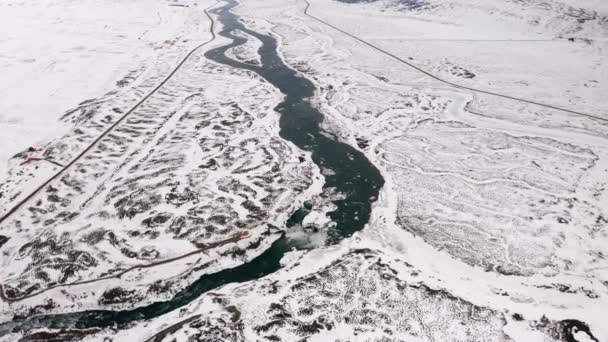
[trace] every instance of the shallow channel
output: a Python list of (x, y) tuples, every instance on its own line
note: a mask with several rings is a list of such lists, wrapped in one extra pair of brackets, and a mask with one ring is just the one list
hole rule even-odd
[[(323, 115), (309, 103), (315, 92), (314, 84), (286, 65), (279, 55), (277, 41), (273, 36), (261, 34), (248, 29), (231, 10), (239, 4), (235, 0), (229, 0), (226, 5), (211, 11), (224, 28), (218, 34), (233, 40), (230, 44), (208, 51), (204, 56), (217, 63), (254, 72), (285, 94), (284, 101), (274, 109), (280, 114), (280, 136), (306, 151), (310, 151), (313, 161), (321, 168), (333, 171), (325, 179), (324, 188), (333, 188), (342, 195), (339, 200), (334, 201), (337, 209), (329, 214), (335, 225), (329, 237), (328, 244), (334, 244), (362, 229), (369, 220), (372, 204), (376, 199), (384, 181), (380, 173), (361, 152), (348, 145), (332, 139), (330, 134), (324, 133), (321, 127)], [(133, 309), (119, 311), (97, 310), (63, 314), (43, 315), (0, 324), (0, 337), (10, 332), (38, 328), (48, 328), (52, 329), (106, 327), (157, 317), (188, 304), (206, 292), (230, 283), (243, 282), (261, 278), (278, 270), (282, 256), (294, 246), (284, 237), (278, 240), (266, 251), (252, 261), (232, 269), (227, 269), (213, 274), (205, 275), (175, 295), (172, 299)], [(230, 59), (225, 54), (228, 49), (244, 44), (247, 39), (233, 35), (234, 30), (239, 30), (261, 41), (262, 45), (258, 52), (261, 57), (261, 66), (250, 65)]]

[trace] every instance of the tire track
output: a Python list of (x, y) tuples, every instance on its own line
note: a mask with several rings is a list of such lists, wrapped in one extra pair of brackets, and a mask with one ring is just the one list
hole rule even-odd
[(209, 32), (212, 34), (210, 39), (193, 48), (162, 81), (119, 119), (109, 127), (89, 145), (82, 151), (71, 161), (51, 177), (33, 191), (26, 197), (20, 201), (4, 214), (0, 219), (0, 225), (25, 204), (51, 183), (59, 178), (71, 167), (83, 157), (130, 115), (136, 110), (149, 98), (153, 95), (167, 83), (185, 63), (191, 56), (201, 48), (215, 40), (216, 36), (214, 30), (215, 22), (208, 12), (213, 7), (219, 3), (219, 0), (217, 0), (215, 3), (204, 9), (204, 13), (210, 21), (210, 25)]
[(572, 114), (586, 117), (606, 122), (608, 122), (608, 118), (598, 116), (569, 109), (549, 104), (534, 101), (494, 92), (476, 88), (469, 87), (448, 81), (405, 60), (363, 39), (337, 27), (323, 20), (316, 17), (309, 13), (312, 6), (308, 0), (304, 0), (306, 4), (304, 11), (305, 15), (354, 39), (414, 69), (440, 82), (453, 87), (483, 94), (504, 98), (556, 110)]

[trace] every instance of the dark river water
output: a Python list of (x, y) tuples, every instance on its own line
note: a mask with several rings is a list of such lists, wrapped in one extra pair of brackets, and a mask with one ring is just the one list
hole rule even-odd
[[(362, 229), (369, 219), (372, 204), (376, 199), (384, 181), (380, 173), (363, 154), (349, 145), (336, 141), (328, 134), (323, 132), (320, 126), (324, 116), (309, 103), (315, 91), (314, 85), (307, 79), (286, 65), (280, 57), (277, 48), (277, 41), (273, 36), (257, 33), (245, 27), (231, 10), (239, 4), (235, 1), (228, 1), (226, 6), (211, 11), (222, 25), (223, 29), (219, 34), (233, 40), (230, 44), (208, 51), (204, 56), (215, 62), (236, 68), (250, 70), (263, 78), (278, 89), (285, 95), (284, 100), (275, 109), (280, 115), (280, 137), (311, 153), (313, 161), (321, 168), (333, 171), (331, 175), (325, 177), (325, 188), (332, 187), (342, 195), (339, 200), (334, 201), (337, 209), (329, 214), (336, 226), (332, 228), (327, 244), (334, 244)], [(261, 255), (246, 264), (202, 277), (175, 295), (171, 300), (160, 302), (130, 310), (116, 311), (99, 310), (62, 314), (37, 316), (22, 320), (14, 320), (0, 325), (0, 337), (9, 332), (37, 328), (80, 328), (103, 327), (157, 317), (189, 303), (208, 291), (229, 283), (242, 282), (258, 279), (274, 272), (280, 268), (280, 260), (286, 252), (297, 246), (283, 236)], [(263, 45), (259, 50), (262, 62), (260, 66), (249, 65), (227, 58), (224, 53), (229, 49), (244, 44), (247, 39), (238, 37), (233, 34), (236, 29), (245, 32), (261, 41)], [(303, 219), (300, 213), (298, 220)]]

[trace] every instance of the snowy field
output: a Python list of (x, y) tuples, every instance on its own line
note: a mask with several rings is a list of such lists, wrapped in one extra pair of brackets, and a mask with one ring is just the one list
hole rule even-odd
[[(608, 341), (608, 137), (608, 5), (604, 1), (476, 0), (307, 0), (273, 0), (263, 1), (241, 0), (236, 12), (248, 28), (277, 38), (282, 59), (317, 87), (312, 102), (324, 115), (324, 133), (358, 148), (381, 172), (386, 182), (365, 229), (335, 246), (321, 247), (316, 234), (314, 249), (289, 252), (281, 261), (284, 268), (259, 280), (222, 286), (165, 315), (125, 326), (102, 329), (53, 331), (65, 340), (120, 341)], [(19, 211), (0, 226), (2, 300), (0, 314), (4, 322), (12, 316), (100, 309), (127, 309), (167, 299), (201, 276), (248, 262), (275, 242), (290, 213), (310, 201), (318, 204), (326, 170), (319, 169), (308, 155), (280, 137), (276, 107), (283, 95), (251, 72), (218, 65), (204, 58), (205, 47), (185, 63), (182, 70), (118, 129), (66, 174), (56, 188), (36, 196), (28, 210)], [(13, 85), (4, 84), (0, 122), (8, 148), (4, 160), (33, 145), (48, 159), (66, 164), (93, 138), (152, 89), (191, 48), (209, 38), (208, 21), (201, 10), (212, 3), (113, 3), (55, 1), (42, 4), (3, 2), (0, 18), (23, 23), (33, 38), (44, 33), (48, 40), (1, 38), (2, 66)], [(26, 154), (5, 163), (6, 181), (0, 184), (0, 214), (58, 169), (55, 164), (21, 164)], [(226, 52), (229, 59), (260, 66), (259, 40), (241, 30), (234, 34), (249, 41)], [(303, 225), (329, 227), (328, 208), (310, 213)], [(47, 330), (11, 333), (0, 340), (44, 338)], [(299, 238), (304, 232), (287, 230), (288, 237)], [(209, 47), (230, 43), (218, 37)]]
[(207, 19), (200, 11), (207, 5), (205, 1), (197, 3), (189, 0), (177, 2), (165, 1), (154, 2), (138, 0), (134, 1), (68, 0), (61, 1), (49, 0), (34, 1), (4, 0), (0, 2), (0, 73), (2, 77), (0, 111), (0, 170), (4, 175), (10, 157), (30, 147), (37, 148), (46, 141), (68, 131), (70, 125), (58, 120), (67, 111), (75, 107), (82, 101), (100, 97), (109, 92), (116, 91), (122, 80), (129, 75), (152, 73), (158, 62), (174, 65), (177, 59), (207, 35)]

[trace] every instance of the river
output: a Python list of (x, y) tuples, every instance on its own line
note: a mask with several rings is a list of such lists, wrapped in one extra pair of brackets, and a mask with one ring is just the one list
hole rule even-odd
[[(310, 102), (315, 90), (313, 83), (285, 64), (278, 52), (278, 41), (272, 36), (259, 33), (248, 29), (231, 10), (239, 4), (235, 0), (230, 0), (223, 6), (211, 11), (224, 28), (218, 34), (232, 40), (230, 44), (210, 50), (204, 56), (217, 63), (254, 72), (274, 86), (284, 94), (284, 99), (275, 109), (280, 115), (280, 137), (311, 153), (313, 162), (323, 169), (332, 170), (325, 178), (324, 188), (334, 188), (341, 196), (334, 203), (337, 209), (328, 214), (335, 223), (327, 243), (334, 244), (362, 229), (369, 220), (372, 204), (377, 198), (384, 181), (380, 173), (361, 152), (349, 145), (335, 140), (321, 129), (323, 116)], [(297, 246), (283, 236), (266, 251), (251, 261), (238, 267), (203, 276), (176, 294), (172, 299), (133, 309), (120, 311), (100, 310), (37, 316), (0, 324), (0, 337), (12, 331), (30, 330), (36, 328), (80, 328), (105, 327), (157, 317), (186, 305), (208, 291), (226, 284), (256, 280), (280, 269), (280, 260), (286, 252)], [(263, 42), (259, 52), (262, 62), (260, 66), (245, 64), (226, 57), (225, 53), (228, 49), (244, 44), (247, 39), (233, 35), (234, 30), (239, 30)]]

